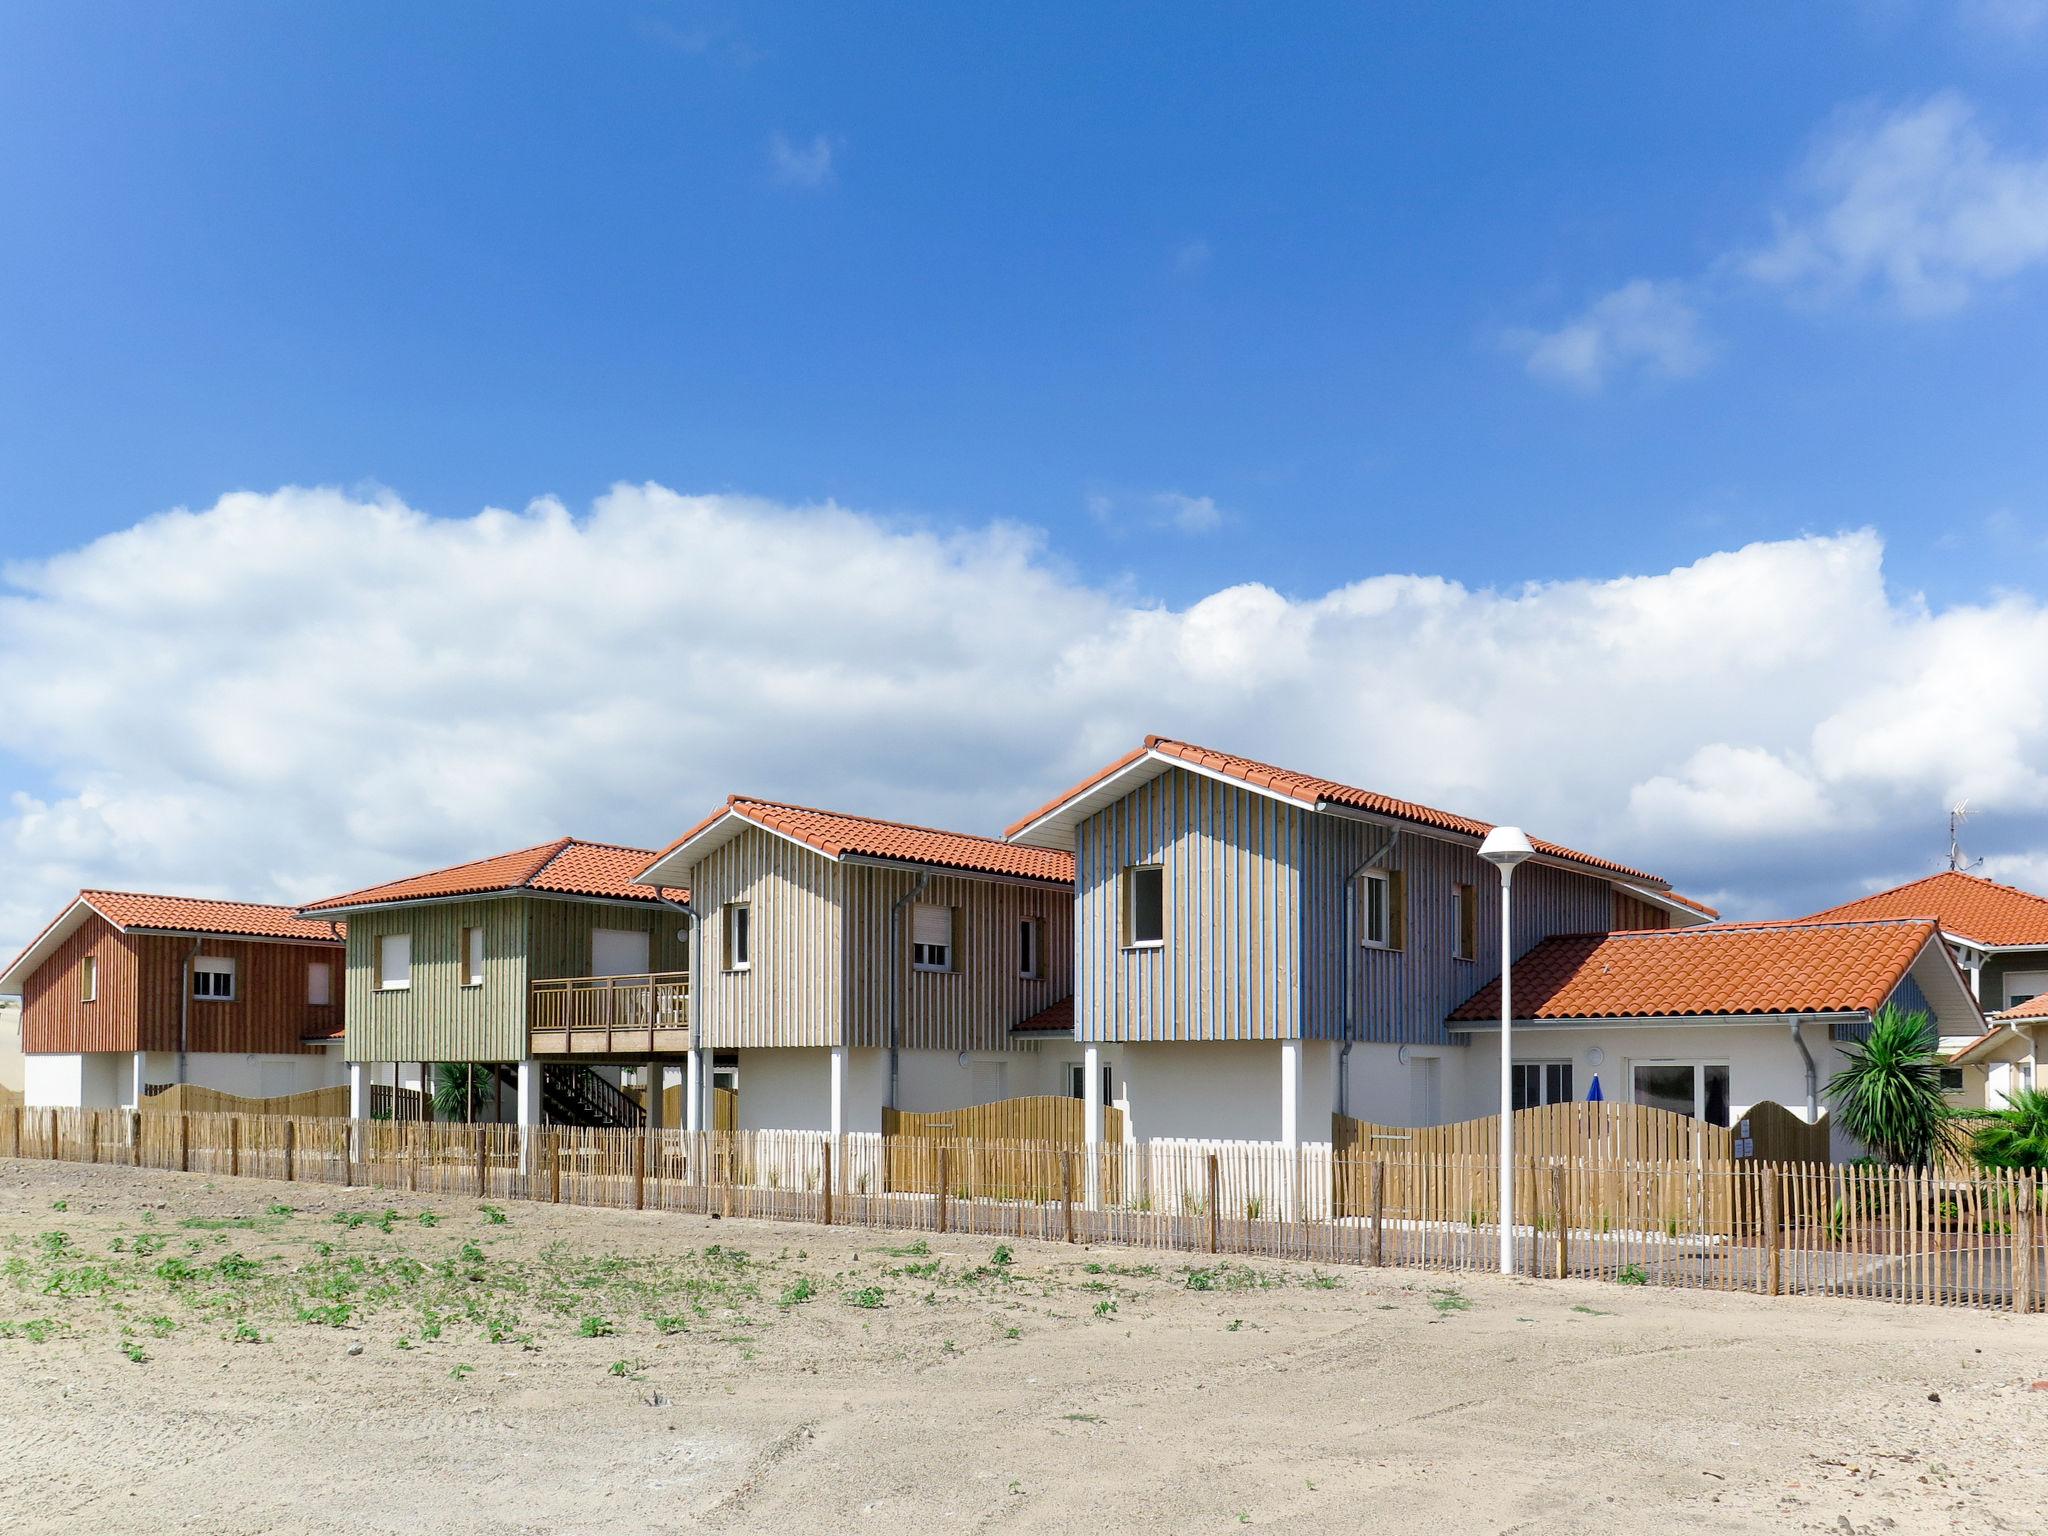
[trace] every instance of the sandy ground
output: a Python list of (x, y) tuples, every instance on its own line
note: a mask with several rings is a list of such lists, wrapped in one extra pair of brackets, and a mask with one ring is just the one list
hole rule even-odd
[(664, 1215), (405, 1200), (374, 1192), (0, 1160), (0, 1525), (10, 1532), (539, 1531), (1224, 1531), (2048, 1531), (2048, 1341), (2048, 1321), (1808, 1299), (1774, 1301), (1608, 1285), (1191, 1261), (1187, 1255), (937, 1238)]

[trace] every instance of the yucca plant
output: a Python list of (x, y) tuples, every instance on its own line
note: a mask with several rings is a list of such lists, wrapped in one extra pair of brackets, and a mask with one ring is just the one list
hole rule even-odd
[(2006, 1105), (1976, 1118), (1971, 1151), (1979, 1164), (1991, 1167), (2030, 1170), (2048, 1169), (2048, 1091), (2036, 1088), (2022, 1088), (2012, 1093)]
[(1917, 1167), (1927, 1166), (1943, 1155), (1966, 1151), (1969, 1138), (1961, 1120), (1946, 1102), (1940, 1084), (1941, 1059), (1936, 1036), (1926, 1011), (1906, 1011), (1888, 1002), (1874, 1013), (1865, 1039), (1842, 1046), (1848, 1062), (1829, 1079), (1826, 1088), (1835, 1122), (1885, 1163)]

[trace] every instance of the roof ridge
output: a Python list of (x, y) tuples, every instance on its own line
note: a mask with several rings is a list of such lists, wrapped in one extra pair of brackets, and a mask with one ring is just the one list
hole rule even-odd
[(1879, 917), (1724, 920), (1671, 928), (1615, 929), (1604, 933), (1595, 930), (1583, 935), (1556, 935), (1552, 937), (1583, 936), (1615, 938), (1675, 936), (1682, 935), (1705, 936), (1769, 930), (1932, 925), (1939, 928), (1939, 919), (1931, 915), (1901, 915)]
[(209, 897), (129, 890), (107, 887), (81, 887), (74, 900), (82, 900), (91, 895), (121, 896), (149, 900), (257, 907), (271, 909), (296, 915), (301, 910), (296, 904), (258, 901), (237, 897)]
[[(421, 880), (474, 866), (545, 849), (555, 850), (547, 858), (526, 873), (517, 883), (522, 885), (546, 868), (573, 838), (559, 837), (542, 843), (497, 853), (456, 861), (450, 864), (375, 883), (317, 901), (307, 906), (331, 906), (368, 892), (406, 881)], [(302, 906), (294, 909), (303, 912), (309, 907)]]
[(734, 795), (729, 798), (728, 809), (742, 803), (769, 806), (781, 809), (942, 836), (964, 838), (999, 845), (1008, 850), (1013, 850), (1015, 846), (998, 837), (859, 813), (850, 812), (751, 795)]

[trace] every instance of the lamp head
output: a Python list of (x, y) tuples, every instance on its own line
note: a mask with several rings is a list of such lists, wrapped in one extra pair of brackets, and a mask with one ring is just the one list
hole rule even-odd
[(1528, 838), (1519, 828), (1510, 826), (1496, 826), (1489, 831), (1479, 848), (1479, 857), (1501, 868), (1503, 875), (1510, 873), (1523, 862), (1533, 856), (1534, 850)]

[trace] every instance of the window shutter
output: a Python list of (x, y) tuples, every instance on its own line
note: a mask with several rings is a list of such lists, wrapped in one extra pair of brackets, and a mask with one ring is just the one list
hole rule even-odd
[(1405, 948), (1405, 871), (1393, 870), (1389, 872), (1387, 889), (1389, 906), (1388, 917), (1388, 947), (1394, 949)]
[(952, 908), (943, 906), (919, 904), (913, 908), (912, 940), (914, 944), (950, 947), (952, 943)]

